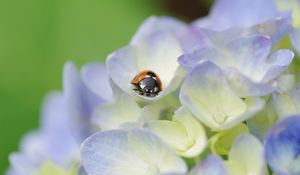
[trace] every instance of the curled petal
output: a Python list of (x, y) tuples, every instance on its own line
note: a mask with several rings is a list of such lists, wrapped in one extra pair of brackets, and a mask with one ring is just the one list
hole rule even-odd
[[(181, 81), (184, 75), (183, 70), (178, 69), (178, 65), (177, 58), (181, 55), (182, 51), (179, 41), (172, 35), (168, 33), (154, 33), (148, 36), (138, 44), (129, 46), (122, 48), (115, 52), (110, 55), (107, 60), (107, 67), (108, 73), (116, 85), (118, 85), (122, 90), (131, 95), (138, 97), (143, 100), (156, 100), (161, 98), (173, 91), (177, 88)], [(139, 73), (145, 70), (150, 70), (156, 73), (160, 79), (162, 83), (162, 90), (157, 96), (152, 98), (139, 95), (132, 89), (134, 88), (131, 82), (135, 76)]]
[(248, 127), (244, 124), (242, 123), (230, 129), (218, 133), (210, 138), (209, 140), (211, 151), (215, 154), (223, 155), (227, 155), (229, 152), (232, 145), (236, 138), (243, 134), (249, 133)]
[(262, 81), (264, 82), (268, 82), (275, 79), (277, 77), (285, 70), (287, 69), (287, 68), (291, 63), (294, 57), (294, 53), (290, 50), (286, 49), (282, 49), (273, 53), (267, 61), (266, 60), (267, 66), (266, 71), (264, 77)]
[(145, 126), (158, 135), (161, 139), (167, 143), (173, 148), (175, 149), (177, 153), (185, 157), (194, 157), (200, 154), (204, 149), (206, 145), (206, 136), (205, 131), (202, 125), (187, 111), (181, 107), (175, 113), (173, 117), (172, 121), (163, 120), (149, 121)]

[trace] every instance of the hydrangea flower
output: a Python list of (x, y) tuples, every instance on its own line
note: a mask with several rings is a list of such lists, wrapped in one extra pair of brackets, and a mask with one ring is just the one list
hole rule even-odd
[[(143, 100), (150, 101), (156, 100), (161, 98), (173, 91), (178, 87), (183, 77), (184, 73), (179, 67), (177, 59), (183, 52), (179, 37), (176, 35), (176, 31), (184, 27), (184, 24), (174, 19), (162, 18), (150, 18), (141, 26), (128, 46), (124, 47), (109, 55), (106, 62), (109, 75), (116, 85), (117, 85), (125, 92), (133, 96), (138, 97)], [(156, 97), (152, 98), (140, 95), (132, 90), (135, 88), (130, 83), (138, 73), (146, 70), (150, 70), (157, 74), (161, 81), (162, 85), (162, 90)]]
[(73, 166), (79, 163), (79, 145), (76, 141), (70, 126), (72, 120), (71, 117), (67, 111), (66, 105), (67, 105), (66, 101), (61, 93), (56, 92), (49, 95), (46, 99), (43, 107), (42, 114), (41, 128), (26, 135), (22, 141), (20, 146), (21, 148), (20, 152), (14, 153), (10, 155), (10, 161), (12, 165), (11, 175), (25, 175), (34, 174), (44, 162), (50, 161), (65, 169), (69, 169)]
[(88, 174), (97, 175), (117, 175), (121, 174), (126, 175), (147, 175), (169, 173), (187, 173), (187, 167), (184, 161), (169, 148), (156, 136), (150, 132), (139, 129), (127, 131), (123, 130), (114, 130), (97, 133), (88, 138), (83, 144), (81, 151), (82, 162)]
[(300, 112), (300, 84), (297, 84), (291, 89), (287, 91), (273, 93), (272, 98), (274, 105), (275, 109), (277, 113), (281, 118), (292, 115), (299, 114)]
[[(297, 8), (293, 8), (293, 14), (277, 8), (275, 0), (217, 0), (208, 16), (188, 24), (171, 17), (150, 17), (140, 27), (128, 45), (115, 51), (108, 56), (105, 64), (95, 62), (84, 65), (79, 72), (73, 62), (66, 62), (63, 73), (63, 92), (53, 93), (47, 98), (43, 109), (41, 126), (38, 130), (26, 135), (21, 144), (20, 151), (10, 156), (11, 167), (6, 175), (166, 175), (262, 175), (273, 174), (280, 175), (299, 174), (299, 138), (300, 98), (299, 85), (295, 85), (298, 77), (292, 74), (300, 66), (292, 62), (295, 53), (288, 49), (276, 49), (290, 47), (282, 39), (288, 32), (292, 32), (293, 42), (297, 39), (294, 28), (297, 15)], [(287, 69), (292, 63), (293, 69)], [(267, 169), (267, 162), (272, 169)]]
[(148, 128), (160, 137), (164, 141), (169, 145), (175, 149), (178, 154), (187, 157), (194, 157), (199, 155), (204, 149), (206, 145), (206, 136), (205, 131), (201, 123), (196, 120), (187, 110), (182, 107), (175, 111), (173, 118), (172, 116), (172, 121), (164, 120), (153, 120), (146, 123), (146, 128)]
[(266, 174), (266, 167), (264, 158), (263, 154), (264, 152), (262, 143), (255, 137), (253, 135), (245, 134), (247, 135), (243, 135), (236, 139), (230, 151), (228, 156), (228, 160), (225, 163), (226, 168), (228, 172), (228, 174), (233, 175), (239, 175), (243, 174), (248, 175), (261, 175)]
[(272, 86), (272, 81), (286, 69), (291, 62), (294, 56), (293, 52), (287, 49), (278, 50), (269, 56), (272, 45), (270, 38), (266, 36), (258, 35), (259, 36), (242, 37), (227, 43), (225, 47), (203, 47), (199, 49), (195, 49), (193, 53), (186, 54), (179, 58), (179, 61), (181, 65), (188, 69), (192, 69), (196, 65), (206, 60), (209, 60), (224, 70), (227, 78), (232, 88), (242, 97), (251, 96), (260, 96), (268, 94), (275, 90)]
[(214, 130), (220, 130), (229, 128), (249, 118), (262, 109), (264, 105), (264, 101), (258, 97), (245, 98), (245, 100), (231, 89), (227, 81), (224, 73), (219, 67), (214, 64), (210, 62), (204, 62), (194, 67), (189, 73), (183, 83), (180, 93), (180, 99), (183, 106), (190, 110), (193, 115), (194, 115), (203, 123)]
[(290, 0), (286, 1), (280, 0), (274, 0), (279, 10), (284, 11), (288, 11), (292, 13), (292, 25), (293, 27), (291, 31), (290, 32), (291, 40), (294, 47), (297, 51), (299, 54), (300, 52), (300, 46), (299, 48), (300, 42), (300, 25), (299, 21), (300, 9), (300, 2), (297, 0)]
[(300, 173), (300, 158), (299, 154), (300, 150), (300, 134), (299, 136), (300, 128), (300, 115), (291, 116), (284, 119), (276, 124), (269, 132), (266, 138), (265, 147), (265, 156), (268, 163), (274, 172), (279, 175), (295, 175)]
[(249, 27), (259, 23), (265, 22), (273, 19), (281, 15), (280, 14), (272, 0), (232, 0), (229, 4), (228, 0), (217, 0), (210, 11), (209, 15), (202, 19), (195, 21), (194, 24), (202, 28), (207, 28), (215, 30), (225, 30), (234, 26), (241, 27)]
[(84, 66), (79, 74), (75, 66), (72, 62), (67, 62), (64, 67), (63, 76), (64, 95), (67, 101), (67, 109), (74, 121), (72, 122), (75, 132), (77, 132), (76, 136), (78, 140), (82, 141), (88, 137), (92, 133), (97, 131), (91, 122), (91, 118), (93, 114), (96, 107), (101, 104), (112, 101), (114, 100), (113, 89), (110, 84), (108, 75), (106, 72), (105, 66), (99, 63), (91, 63)]

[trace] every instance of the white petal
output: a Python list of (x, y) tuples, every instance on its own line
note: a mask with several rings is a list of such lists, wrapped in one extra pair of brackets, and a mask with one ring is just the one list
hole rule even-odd
[(206, 147), (207, 139), (204, 128), (203, 127), (200, 122), (195, 119), (188, 111), (182, 107), (175, 111), (174, 117), (173, 115), (173, 120), (178, 122), (182, 125), (183, 125), (187, 133), (188, 137), (194, 141), (194, 144), (187, 150), (182, 153), (183, 156), (190, 157), (196, 156), (200, 154), (204, 149)]
[(291, 115), (300, 113), (300, 84), (299, 84), (294, 87), (294, 88), (287, 92), (280, 93), (276, 93), (278, 92), (272, 94), (272, 100), (275, 106), (275, 109), (277, 113), (281, 118), (284, 117)]
[(175, 113), (173, 117), (172, 121), (162, 120), (150, 121), (146, 123), (146, 127), (148, 128), (156, 134), (171, 147), (175, 149), (177, 153), (185, 157), (194, 157), (200, 154), (204, 149), (206, 145), (206, 138), (205, 131), (201, 124), (189, 113), (181, 107)]
[(133, 88), (131, 84), (132, 79), (138, 74), (140, 70), (138, 68), (137, 62), (136, 60), (138, 59), (137, 52), (137, 48), (133, 46), (129, 46), (122, 48), (113, 53), (109, 55), (106, 62), (107, 70), (109, 75), (112, 79), (115, 84), (119, 86), (122, 90), (130, 94), (134, 93), (133, 92)]
[(241, 136), (237, 139), (233, 145), (229, 154), (229, 158), (228, 159), (230, 166), (226, 167), (228, 168), (229, 175), (231, 171), (232, 172), (243, 171), (242, 175), (243, 174), (247, 174), (260, 175), (264, 172), (265, 172), (265, 164), (263, 154), (263, 146), (258, 139), (251, 135), (247, 134)]
[[(108, 73), (112, 79), (122, 90), (131, 95), (137, 96), (144, 100), (156, 100), (161, 98), (173, 91), (177, 88), (181, 81), (184, 75), (184, 72), (178, 68), (177, 58), (182, 54), (182, 50), (179, 41), (172, 35), (166, 32), (160, 33), (153, 33), (142, 40), (137, 44), (131, 45), (120, 49), (109, 56), (107, 60), (107, 69)], [(162, 91), (155, 98), (140, 96), (133, 90), (133, 86), (130, 81), (139, 73), (145, 70), (150, 70), (156, 73), (160, 79), (162, 83)]]
[(206, 62), (196, 66), (187, 76), (182, 86), (180, 94), (180, 99), (183, 105), (188, 109), (202, 122), (213, 129), (217, 129), (221, 128), (228, 123), (228, 120), (236, 119), (245, 113), (247, 109), (247, 104), (241, 99), (232, 92), (228, 86), (225, 78), (222, 71), (215, 65), (209, 62)]
[(187, 168), (183, 160), (177, 156), (169, 149), (154, 135), (149, 132), (142, 130), (122, 131), (124, 130), (112, 130), (110, 131), (100, 132), (90, 137), (83, 143), (81, 152), (82, 156), (82, 162), (88, 174), (99, 175), (148, 175), (162, 173), (186, 173)]
[(106, 103), (97, 107), (93, 115), (92, 119), (93, 123), (97, 124), (101, 129), (103, 131), (108, 130), (115, 129), (119, 128), (122, 124), (129, 122), (136, 122), (138, 119), (141, 113), (141, 109), (137, 103), (129, 96), (125, 94), (122, 94), (119, 99), (116, 99), (116, 101), (110, 103)]

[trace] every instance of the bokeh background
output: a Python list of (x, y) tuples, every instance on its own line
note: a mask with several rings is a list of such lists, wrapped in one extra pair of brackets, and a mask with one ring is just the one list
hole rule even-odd
[(8, 166), (8, 156), (10, 152), (18, 150), (18, 145), (21, 138), (26, 132), (38, 127), (39, 123), (39, 119), (40, 107), (44, 97), (51, 90), (57, 90), (62, 89), (62, 69), (63, 65), (66, 60), (72, 60), (79, 66), (90, 61), (101, 60), (103, 61), (109, 53), (127, 44), (139, 25), (148, 17), (152, 15), (170, 15), (178, 17), (186, 21), (190, 21), (206, 14), (213, 0), (189, 0), (185, 1), (179, 0), (25, 0), (0, 0), (0, 174), (4, 173)]

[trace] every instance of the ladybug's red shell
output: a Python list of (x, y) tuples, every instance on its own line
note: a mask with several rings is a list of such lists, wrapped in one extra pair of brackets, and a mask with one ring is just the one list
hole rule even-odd
[(142, 71), (135, 76), (131, 82), (132, 84), (136, 85), (140, 84), (138, 83), (145, 78), (150, 76), (149, 74), (153, 75), (151, 77), (153, 78), (157, 81), (157, 85), (158, 83), (160, 89), (162, 89), (162, 84), (160, 79), (159, 78), (153, 71), (149, 70), (145, 70), (143, 71)]

